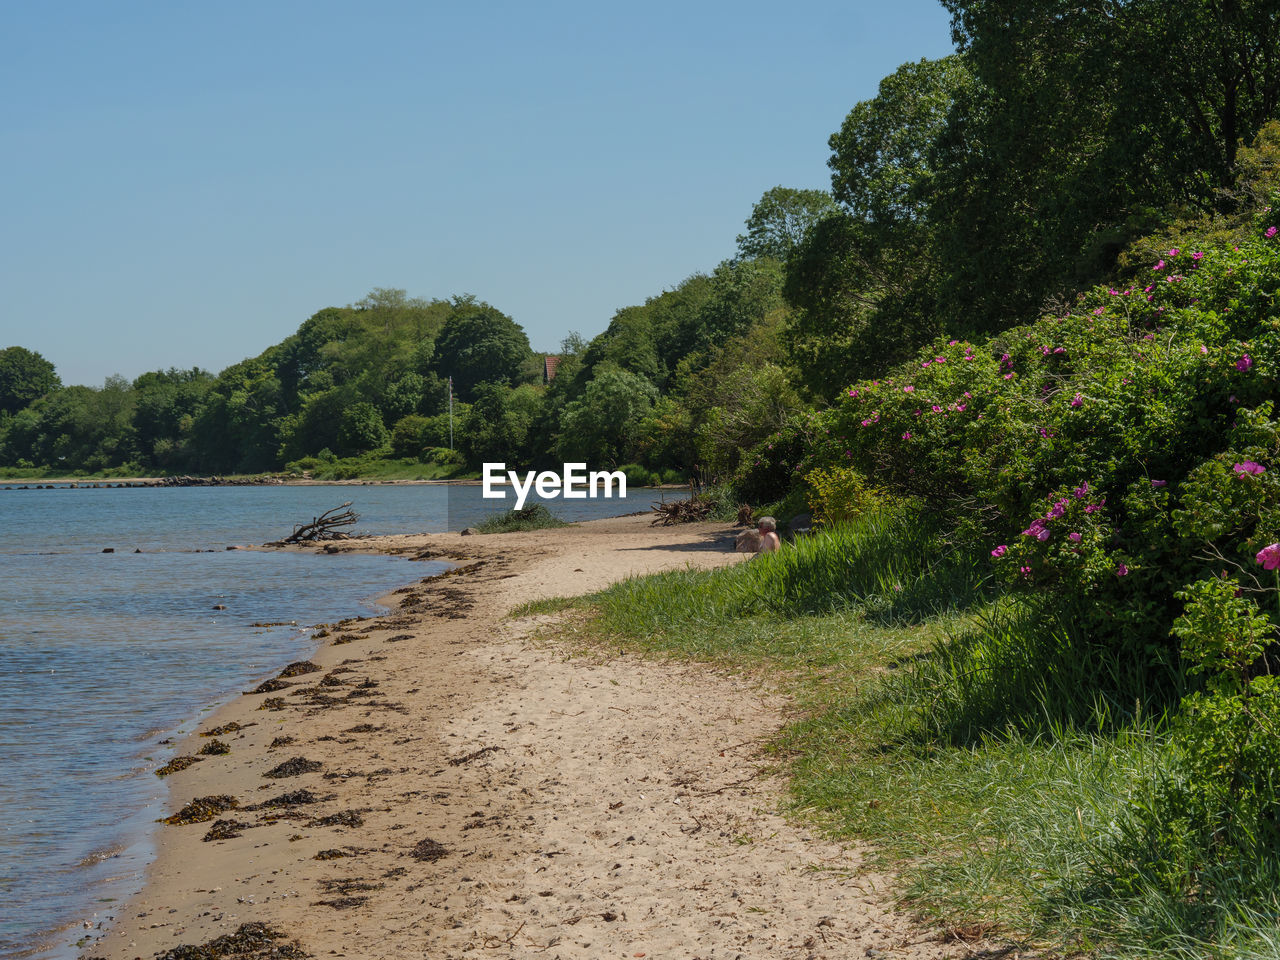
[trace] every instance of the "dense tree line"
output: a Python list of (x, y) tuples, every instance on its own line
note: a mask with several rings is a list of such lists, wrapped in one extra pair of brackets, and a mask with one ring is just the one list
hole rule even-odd
[[(782, 427), (799, 428), (859, 377), (874, 376), (936, 339), (986, 336), (1035, 317), (1045, 305), (1130, 268), (1133, 250), (1170, 223), (1238, 217), (1256, 201), (1240, 147), (1280, 113), (1280, 12), (1269, 0), (1066, 3), (1061, 0), (947, 0), (956, 48), (953, 56), (905, 64), (882, 81), (875, 96), (854, 106), (830, 138), (831, 190), (771, 188), (754, 204), (733, 258), (615, 314), (604, 331), (588, 342), (571, 333), (562, 344), (559, 376), (544, 385), (538, 356), (515, 320), (476, 298), (414, 300), (399, 290), (376, 290), (352, 306), (320, 310), (283, 342), (218, 374), (170, 369), (94, 388), (63, 386), (48, 361), (19, 346), (0, 351), (0, 467), (57, 466), (70, 470), (259, 471), (345, 458), (397, 458), (470, 465), (492, 458), (536, 464), (565, 458), (641, 466), (657, 473), (729, 477)], [(456, 396), (452, 453), (447, 415), (449, 376)]]

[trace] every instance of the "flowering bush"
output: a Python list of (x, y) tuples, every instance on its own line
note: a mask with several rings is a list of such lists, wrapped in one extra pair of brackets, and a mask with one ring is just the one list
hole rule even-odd
[(1169, 633), (1179, 609), (1176, 595), (1185, 585), (1232, 567), (1242, 572), (1245, 592), (1264, 589), (1253, 576), (1255, 553), (1280, 537), (1280, 434), (1270, 416), (1280, 393), (1280, 322), (1274, 311), (1280, 288), (1280, 243), (1260, 225), (1251, 242), (1172, 246), (1134, 284), (1095, 287), (1069, 309), (980, 343), (942, 342), (880, 379), (855, 383), (832, 411), (813, 453), (816, 464), (852, 466), (877, 486), (917, 497), (957, 528), (987, 539), (983, 549), (1008, 588), (1060, 601), (1083, 601), (1093, 620), (1083, 626), (1154, 661), (1174, 662), (1180, 654)]

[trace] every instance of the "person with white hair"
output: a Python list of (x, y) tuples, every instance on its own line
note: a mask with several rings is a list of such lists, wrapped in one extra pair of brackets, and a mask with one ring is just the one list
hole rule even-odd
[(764, 553), (776, 551), (781, 547), (780, 539), (776, 531), (776, 520), (771, 516), (764, 516), (757, 521), (757, 529), (760, 535), (760, 543), (755, 552)]

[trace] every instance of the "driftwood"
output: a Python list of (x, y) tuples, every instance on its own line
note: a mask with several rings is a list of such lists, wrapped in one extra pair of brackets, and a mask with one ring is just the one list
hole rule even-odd
[(652, 511), (657, 515), (651, 520), (651, 525), (670, 525), (707, 520), (714, 506), (711, 500), (699, 497), (694, 497), (689, 499), (675, 500), (652, 504)]
[(358, 515), (349, 508), (353, 502), (349, 501), (327, 511), (306, 524), (296, 525), (292, 534), (281, 542), (292, 543), (348, 539), (348, 535), (334, 528), (352, 525), (358, 521)]

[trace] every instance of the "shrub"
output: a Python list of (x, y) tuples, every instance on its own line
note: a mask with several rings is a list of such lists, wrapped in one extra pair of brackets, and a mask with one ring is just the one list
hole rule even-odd
[(477, 526), (480, 532), (484, 534), (526, 531), (538, 529), (553, 528), (568, 526), (567, 522), (557, 517), (543, 504), (534, 504), (523, 508), (509, 510), (502, 513), (489, 516)]

